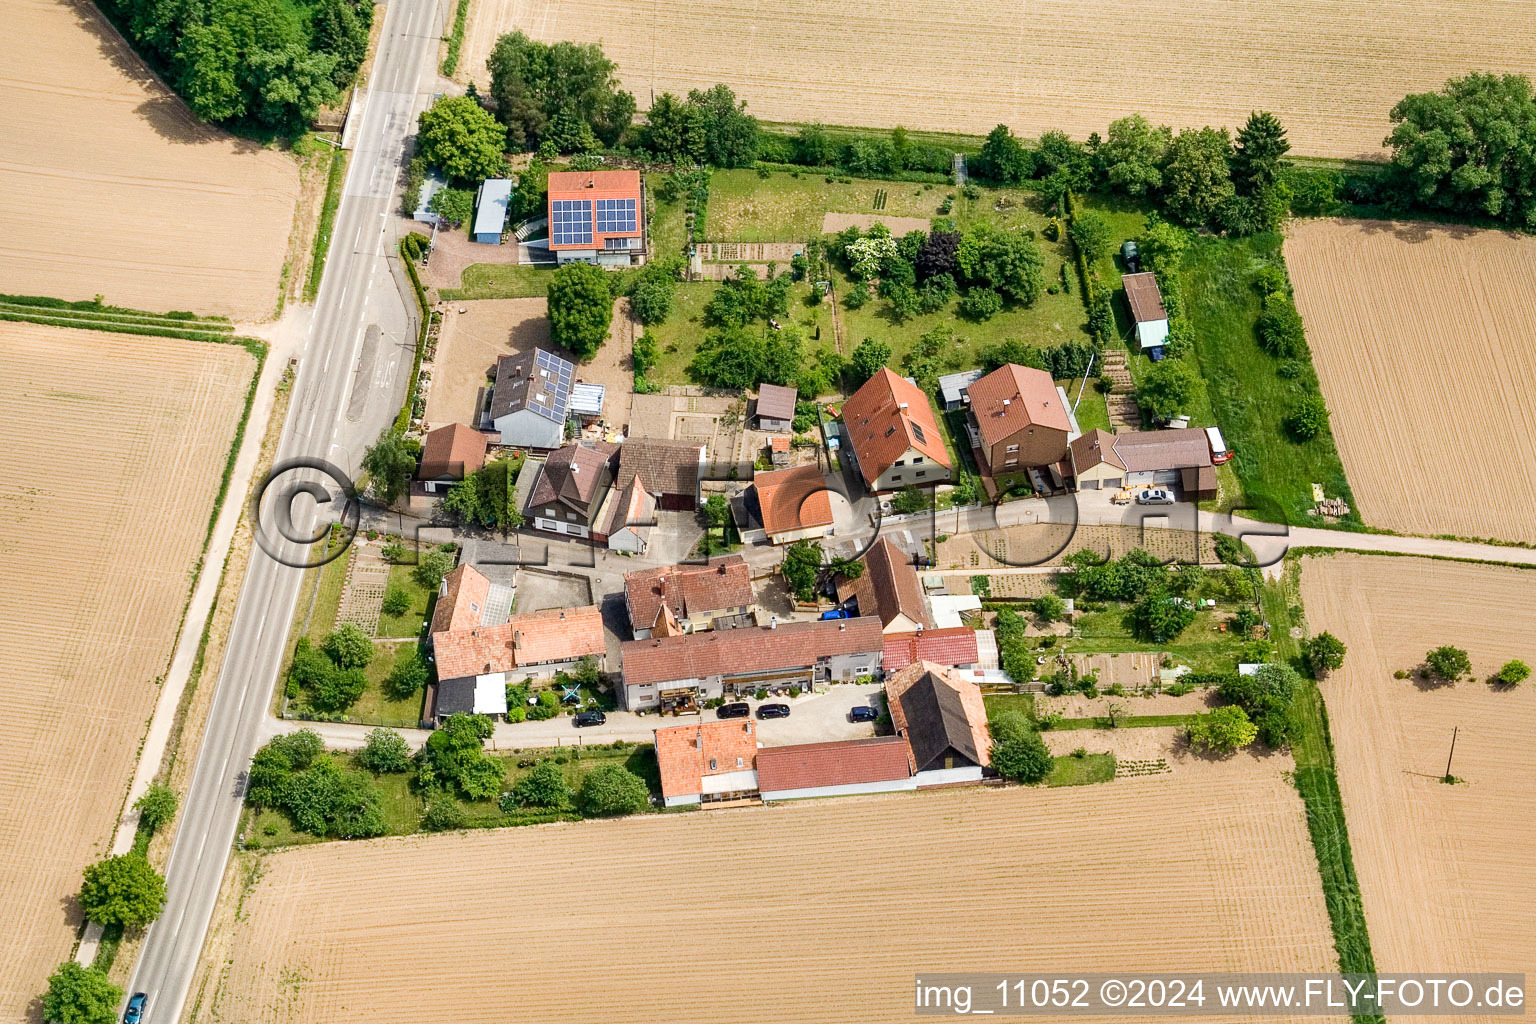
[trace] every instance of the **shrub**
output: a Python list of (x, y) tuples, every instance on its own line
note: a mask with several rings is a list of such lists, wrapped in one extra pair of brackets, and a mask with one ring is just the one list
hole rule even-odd
[(1054, 761), (1039, 734), (1030, 728), (994, 744), (992, 751), (992, 766), (1003, 776), (1025, 784), (1033, 784), (1044, 780), (1050, 773)]
[(1136, 635), (1141, 639), (1155, 643), (1167, 643), (1184, 631), (1194, 621), (1196, 614), (1191, 602), (1159, 590), (1148, 593), (1136, 602), (1132, 609), (1132, 619)]
[(1261, 621), (1261, 617), (1253, 608), (1245, 606), (1238, 610), (1230, 621), (1233, 633), (1240, 637), (1247, 637)]
[(418, 782), (423, 790), (456, 790), (467, 799), (478, 800), (488, 799), (499, 793), (505, 778), (504, 764), (484, 751), (483, 742), (494, 731), (491, 721), (482, 715), (454, 714), (428, 737), (427, 742), (415, 756), (418, 768)]
[(454, 553), (437, 549), (423, 553), (412, 573), (413, 579), (426, 590), (435, 591), (440, 587), (443, 577), (455, 567), (457, 559)]
[(609, 763), (597, 766), (583, 778), (579, 793), (579, 804), (585, 814), (597, 816), (609, 816), (634, 813), (645, 808), (648, 803), (648, 791), (644, 781), (620, 764)]
[(1531, 673), (1530, 667), (1523, 661), (1516, 659), (1503, 664), (1497, 675), (1498, 681), (1507, 686), (1515, 686), (1527, 679)]
[(1326, 405), (1321, 395), (1311, 394), (1302, 397), (1292, 407), (1285, 418), (1285, 425), (1290, 434), (1297, 440), (1306, 441), (1317, 437), (1326, 430), (1328, 423), (1328, 415)]
[(134, 805), (140, 812), (139, 828), (153, 834), (172, 820), (176, 812), (178, 801), (176, 792), (170, 786), (160, 783), (152, 783)]
[(1031, 609), (1042, 621), (1053, 622), (1061, 620), (1066, 614), (1064, 601), (1055, 595), (1043, 595), (1033, 600), (1031, 604)]
[(358, 766), (374, 774), (403, 774), (410, 770), (412, 763), (412, 753), (409, 745), (399, 733), (386, 728), (375, 728), (369, 733), (363, 749), (355, 756)]
[(510, 795), (513, 803), (520, 807), (561, 808), (569, 804), (572, 795), (561, 766), (546, 759), (535, 765), (515, 783)]
[(62, 963), (48, 981), (48, 990), (41, 999), (42, 1019), (55, 1024), (114, 1024), (118, 1021), (117, 1006), (123, 996), (123, 990), (111, 982), (104, 970), (83, 966), (72, 959)]
[(973, 287), (960, 300), (958, 306), (959, 313), (967, 319), (977, 322), (985, 322), (1002, 311), (1003, 303), (1001, 295), (991, 287)]
[(1230, 706), (1216, 709), (1206, 714), (1198, 716), (1188, 729), (1188, 738), (1191, 746), (1195, 749), (1214, 753), (1227, 754), (1249, 744), (1256, 738), (1258, 731), (1241, 707)]
[(1342, 666), (1347, 650), (1346, 645), (1330, 632), (1322, 632), (1307, 639), (1302, 646), (1304, 655), (1315, 679), (1323, 679), (1329, 672)]
[(1243, 709), (1255, 728), (1255, 733), (1268, 747), (1277, 748), (1283, 746), (1295, 732), (1296, 722), (1293, 706), (1302, 684), (1300, 675), (1288, 664), (1262, 664), (1249, 676), (1227, 676), (1218, 683), (1218, 696)]
[(409, 608), (411, 603), (410, 596), (405, 590), (399, 587), (388, 587), (382, 600), (381, 608), (384, 614), (395, 617), (403, 615)]
[(530, 708), (528, 713), (530, 718), (537, 721), (547, 720), (557, 716), (560, 710), (560, 698), (551, 690), (540, 690), (536, 696), (536, 703)]
[(1453, 683), (1470, 672), (1471, 668), (1469, 656), (1465, 650), (1449, 645), (1443, 645), (1427, 652), (1425, 662), (1431, 674), (1441, 681)]
[(439, 832), (456, 830), (466, 827), (468, 819), (466, 811), (458, 801), (449, 796), (440, 796), (432, 801), (421, 820), (420, 826), (424, 831)]
[(1288, 296), (1281, 293), (1271, 293), (1264, 299), (1264, 308), (1258, 319), (1256, 327), (1261, 347), (1270, 355), (1280, 359), (1297, 359), (1306, 353), (1307, 347), (1303, 324), (1300, 316)]
[(397, 700), (407, 699), (422, 689), (428, 681), (428, 669), (417, 650), (412, 649), (397, 654), (395, 663), (385, 681), (384, 688), (386, 695)]
[(374, 652), (372, 641), (359, 627), (351, 623), (344, 623), (331, 632), (325, 639), (322, 646), (325, 652), (337, 666), (343, 669), (358, 668), (365, 668), (372, 659)]

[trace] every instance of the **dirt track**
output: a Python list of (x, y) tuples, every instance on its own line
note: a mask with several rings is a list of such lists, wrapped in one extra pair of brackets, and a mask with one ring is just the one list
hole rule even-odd
[(1064, 0), (907, 3), (885, 0), (853, 5), (790, 0), (771, 5), (692, 0), (479, 0), (474, 7), (460, 74), (486, 84), (485, 59), (499, 34), (519, 27), (539, 40), (600, 41), (642, 107), (656, 94), (729, 83), (757, 116), (772, 120), (984, 133), (1001, 121), (1030, 138), (1057, 127), (1081, 138), (1134, 111), (1175, 126), (1238, 125), (1256, 108), (1277, 112), (1299, 154), (1379, 158), (1391, 106), (1407, 92), (1441, 87), (1445, 79), (1475, 70), (1536, 72), (1536, 58), (1529, 44), (1530, 6), (1523, 0), (1398, 0), (1385, 6), (1372, 0), (1171, 0), (1157, 5), (1121, 0), (1085, 5)]
[[(1512, 657), (1536, 664), (1536, 613), (1531, 606), (1536, 574), (1528, 570), (1401, 558), (1339, 556), (1303, 562), (1302, 592), (1310, 630), (1331, 630), (1350, 647), (1344, 668), (1323, 683), (1354, 857), (1378, 970), (1517, 971), (1536, 972), (1536, 777), (1530, 765), (1530, 737), (1536, 730), (1536, 687), (1497, 691), (1481, 681), (1434, 688), (1391, 677), (1395, 670), (1416, 666), (1428, 647), (1450, 642), (1468, 650), (1479, 681)], [(1460, 726), (1452, 772), (1466, 782), (1452, 786), (1441, 783), (1453, 728)], [(1466, 1024), (1491, 1018), (1457, 1017)]]
[(1432, 225), (1358, 221), (1300, 221), (1292, 228), (1284, 249), (1345, 469), (1361, 513), (1368, 524), (1403, 532), (1536, 542), (1536, 509), (1527, 486), (1536, 476), (1536, 401), (1528, 387), (1536, 375), (1536, 346), (1532, 346), (1529, 313), (1536, 304), (1536, 239), (1500, 232)]
[(79, 919), (71, 900), (83, 867), (108, 847), (171, 649), (255, 360), (239, 347), (0, 322), (0, 408), (0, 545), (7, 566), (0, 576), (0, 660), (9, 668), (0, 685), (6, 712), (0, 728), (0, 894), (8, 921), (0, 936), (0, 1021), (17, 1021), (70, 948)]
[(1227, 763), (1070, 790), (970, 790), (823, 801), (808, 804), (299, 848), (267, 857), (263, 878), (247, 898), (219, 992), (210, 992), (201, 1022), (336, 1024), (397, 1019), (401, 999), (440, 1024), (501, 1019), (556, 1021), (866, 1022), (910, 1020), (914, 971), (928, 970), (1209, 968), (1327, 969), (1335, 960), (1300, 801), (1277, 762), (1243, 757)]
[(5, 32), (0, 35), (0, 175), (7, 182), (0, 194), (0, 293), (45, 295), (79, 301), (102, 293), (109, 303), (160, 312), (175, 309), (257, 320), (272, 316), (299, 188), (297, 164), (286, 156), (202, 125), (149, 71), (92, 5), (80, 0), (15, 0), (6, 4)]

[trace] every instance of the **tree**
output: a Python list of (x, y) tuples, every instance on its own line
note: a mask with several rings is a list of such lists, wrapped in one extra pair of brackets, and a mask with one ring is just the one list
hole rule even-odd
[(174, 818), (178, 804), (177, 792), (168, 785), (156, 782), (151, 784), (135, 803), (134, 807), (140, 812), (139, 827), (151, 833), (157, 832)]
[(724, 84), (718, 84), (707, 90), (690, 90), (687, 103), (695, 112), (690, 121), (703, 136), (705, 161), (717, 167), (732, 168), (749, 166), (756, 160), (758, 147), (758, 127), (755, 118), (746, 113), (746, 100), (739, 101), (732, 90)]
[(421, 554), (417, 565), (412, 572), (413, 579), (427, 591), (436, 591), (439, 587), (443, 577), (457, 565), (457, 559), (454, 552), (434, 548)]
[(812, 540), (801, 540), (792, 543), (786, 549), (781, 571), (790, 589), (797, 599), (803, 602), (815, 601), (816, 584), (822, 568), (822, 549)]
[(108, 857), (87, 867), (84, 872), (84, 881), (78, 897), (80, 906), (88, 919), (102, 925), (120, 925), (126, 927), (142, 927), (155, 919), (164, 907), (166, 896), (164, 879), (152, 868), (142, 853), (132, 852), (119, 856)]
[(418, 122), (417, 150), (430, 163), (442, 169), (449, 178), (457, 181), (474, 182), (505, 174), (506, 128), (475, 100), (465, 96), (442, 96), (420, 114)]
[(723, 529), (730, 522), (731, 516), (729, 503), (723, 494), (715, 493), (706, 498), (702, 508), (703, 514), (710, 529)]
[(62, 963), (48, 981), (48, 990), (42, 998), (43, 1019), (50, 1024), (115, 1024), (118, 1020), (117, 1007), (123, 996), (123, 990), (111, 982), (104, 971), (69, 960)]
[(883, 341), (872, 338), (865, 338), (855, 349), (848, 364), (853, 386), (858, 387), (875, 375), (889, 362), (892, 352), (890, 345)]
[(349, 0), (320, 0), (315, 6), (311, 18), (311, 43), (314, 48), (335, 56), (336, 62), (333, 72), (333, 81), (338, 88), (343, 88), (352, 80), (365, 58), (373, 12), (372, 0), (357, 4)]
[(412, 650), (398, 654), (384, 685), (385, 692), (394, 699), (407, 699), (422, 689), (428, 683), (428, 672), (426, 664), (416, 650)]
[(1179, 269), (1189, 242), (1189, 237), (1186, 231), (1166, 221), (1159, 220), (1149, 224), (1139, 241), (1139, 253), (1145, 268), (1166, 275), (1171, 275)]
[(1031, 605), (1031, 609), (1043, 622), (1054, 622), (1063, 619), (1066, 613), (1065, 604), (1060, 598), (1054, 595), (1047, 594), (1036, 598)]
[(248, 771), (246, 798), (248, 803), (259, 807), (276, 808), (281, 806), (284, 790), (291, 775), (307, 768), (324, 753), (323, 741), (315, 731), (306, 728), (287, 735), (275, 738), (257, 752)]
[(1307, 353), (1307, 346), (1303, 321), (1289, 297), (1280, 293), (1272, 293), (1264, 299), (1264, 308), (1255, 324), (1261, 347), (1270, 355), (1279, 359), (1296, 359)]
[(1140, 598), (1133, 606), (1131, 613), (1136, 635), (1141, 639), (1155, 643), (1167, 643), (1176, 637), (1192, 624), (1196, 616), (1192, 602), (1161, 591), (1153, 591)]
[(366, 667), (372, 659), (374, 652), (372, 641), (359, 627), (351, 623), (343, 623), (325, 637), (322, 647), (324, 651), (338, 667), (345, 669)]
[(367, 686), (367, 678), (362, 668), (338, 668), (318, 681), (308, 694), (309, 705), (316, 711), (329, 714), (335, 714), (345, 711), (360, 699)]
[(1221, 754), (1229, 754), (1251, 743), (1258, 736), (1258, 731), (1242, 708), (1235, 705), (1219, 708), (1198, 717), (1188, 728), (1188, 740), (1193, 749)]
[(1322, 679), (1330, 672), (1342, 666), (1347, 650), (1345, 644), (1334, 635), (1325, 631), (1308, 638), (1302, 645), (1304, 655), (1315, 679)]
[(1507, 662), (1502, 666), (1497, 675), (1498, 682), (1506, 686), (1515, 686), (1530, 677), (1531, 669), (1526, 663), (1518, 659), (1514, 659)]
[(907, 485), (897, 492), (892, 499), (892, 508), (895, 513), (903, 515), (915, 514), (927, 510), (930, 505), (930, 494), (914, 485)]
[(958, 249), (961, 238), (960, 232), (935, 230), (927, 234), (913, 261), (918, 281), (925, 281), (941, 275), (947, 276), (952, 280), (959, 274)]
[(386, 616), (399, 617), (409, 610), (411, 603), (410, 593), (398, 586), (388, 586), (381, 601), (381, 610)]
[(1024, 232), (997, 230), (981, 221), (962, 236), (958, 257), (962, 271), (974, 282), (986, 286), (1027, 307), (1033, 305), (1044, 287), (1044, 262), (1036, 241)]
[(1095, 155), (1103, 179), (1111, 190), (1134, 196), (1140, 196), (1156, 192), (1162, 183), (1161, 165), (1172, 138), (1171, 129), (1166, 126), (1155, 126), (1137, 114), (1110, 123), (1106, 139)]
[(552, 760), (542, 760), (535, 765), (514, 784), (511, 794), (513, 802), (522, 807), (561, 808), (570, 804), (572, 793), (566, 781), (562, 766)]
[(1053, 758), (1038, 733), (1031, 729), (1014, 731), (1005, 739), (992, 745), (991, 765), (1003, 776), (1025, 784), (1034, 784), (1044, 780), (1050, 774), (1053, 764)]
[(612, 316), (613, 297), (609, 287), (607, 273), (597, 266), (583, 263), (569, 263), (555, 271), (548, 286), (548, 313), (551, 342), (571, 351), (580, 360), (589, 359), (596, 353), (607, 336)]
[(873, 232), (852, 242), (845, 247), (844, 252), (851, 271), (855, 277), (867, 280), (878, 276), (886, 265), (899, 254), (897, 241), (888, 234), (877, 234)]
[(1285, 419), (1285, 426), (1292, 436), (1299, 441), (1307, 441), (1319, 436), (1327, 429), (1328, 417), (1326, 405), (1321, 395), (1313, 393), (1305, 395), (1297, 400), (1292, 406)]
[(504, 764), (484, 751), (483, 741), (491, 735), (493, 728), (491, 720), (484, 715), (452, 714), (441, 727), (433, 731), (426, 743), (415, 756), (418, 766), (418, 781), (423, 789), (457, 790), (464, 798), (472, 800), (488, 799), (500, 792), (505, 776)]
[(439, 795), (432, 800), (421, 820), (421, 829), (430, 832), (441, 832), (462, 829), (468, 824), (468, 815), (458, 800), (448, 795)]
[(649, 794), (644, 781), (620, 764), (611, 762), (597, 766), (582, 779), (579, 792), (579, 805), (585, 814), (597, 816), (609, 816), (633, 813), (647, 807)]
[(321, 757), (306, 769), (291, 776), (284, 787), (281, 807), (296, 829), (316, 836), (342, 838), (362, 838), (380, 835), (386, 830), (378, 788), (368, 776), (360, 772), (344, 770), (330, 757)]
[(1114, 248), (1114, 232), (1112, 227), (1102, 215), (1092, 212), (1076, 214), (1068, 231), (1074, 243), (1090, 266), (1111, 253)]
[(1034, 176), (1046, 178), (1044, 190), (1048, 196), (1059, 198), (1064, 192), (1081, 190), (1091, 185), (1091, 162), (1085, 147), (1060, 130), (1046, 130), (1038, 139)]
[(570, 142), (569, 125), (585, 125), (602, 145), (614, 146), (632, 122), (636, 107), (633, 96), (619, 88), (614, 63), (605, 57), (599, 45), (562, 42), (546, 44), (535, 41), (520, 31), (501, 35), (486, 62), (491, 76), (490, 94), (500, 120), (506, 125), (511, 143), (535, 150), (551, 131), (557, 118), (563, 122), (562, 138)]
[(432, 196), (428, 204), (429, 209), (438, 215), (441, 220), (451, 224), (461, 224), (471, 221), (474, 215), (475, 192), (463, 189), (442, 188)]
[(1450, 645), (1443, 645), (1428, 652), (1425, 657), (1425, 662), (1432, 676), (1442, 681), (1453, 683), (1471, 671), (1470, 660), (1466, 650)]
[(374, 492), (384, 504), (391, 505), (408, 490), (410, 478), (416, 469), (419, 445), (406, 440), (403, 435), (386, 427), (375, 444), (367, 448), (362, 463), (362, 468), (368, 474)]
[(863, 575), (865, 568), (864, 562), (854, 558), (834, 558), (829, 564), (828, 569), (830, 574), (848, 581), (855, 581)]
[(526, 519), (517, 505), (515, 490), (516, 471), (522, 466), (521, 457), (497, 459), (485, 465), (451, 487), (440, 503), (442, 513), (464, 525), (493, 528), (504, 532), (521, 526)]
[(1201, 128), (1181, 131), (1170, 143), (1163, 169), (1162, 197), (1165, 208), (1176, 218), (1186, 224), (1198, 227), (1211, 223), (1220, 209), (1235, 194), (1231, 178), (1231, 141), (1226, 129)]
[(980, 171), (984, 176), (1005, 184), (1016, 184), (1031, 176), (1034, 169), (1034, 161), (1018, 139), (1006, 125), (998, 124), (988, 135), (979, 154)]
[(659, 277), (648, 277), (638, 282), (630, 297), (631, 307), (642, 324), (653, 325), (664, 322), (670, 314), (675, 290), (675, 282)]
[(385, 728), (375, 728), (368, 735), (363, 748), (355, 757), (358, 766), (374, 774), (402, 774), (409, 771), (412, 763), (412, 753), (409, 745), (399, 732)]
[(1281, 159), (1290, 149), (1285, 130), (1279, 119), (1269, 112), (1254, 112), (1239, 131), (1231, 163), (1231, 172), (1236, 198), (1224, 213), (1222, 218), (1228, 231), (1234, 234), (1247, 234), (1275, 228), (1287, 213), (1288, 193), (1282, 193), (1279, 187), (1282, 173), (1287, 166)]
[(1156, 420), (1166, 420), (1176, 415), (1192, 401), (1200, 381), (1194, 368), (1184, 359), (1168, 358), (1150, 367), (1144, 375), (1137, 394), (1139, 403)]

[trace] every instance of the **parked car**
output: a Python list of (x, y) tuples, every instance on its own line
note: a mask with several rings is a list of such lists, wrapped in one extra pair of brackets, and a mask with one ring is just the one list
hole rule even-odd
[(844, 609), (832, 609), (821, 614), (819, 618), (824, 621), (829, 620), (845, 619), (850, 617), (848, 612)]
[(1218, 465), (1228, 462), (1232, 457), (1232, 452), (1226, 445), (1219, 427), (1212, 426), (1205, 429), (1211, 452), (1212, 463)]
[(877, 720), (879, 716), (879, 712), (876, 708), (866, 705), (852, 707), (849, 713), (849, 720), (852, 722), (872, 722)]
[(600, 710), (589, 710), (576, 713), (573, 719), (574, 727), (582, 727), (603, 725), (606, 721), (606, 714)]
[(147, 993), (139, 992), (132, 995), (127, 1004), (123, 1020), (124, 1024), (141, 1024), (145, 1007), (147, 1002)]
[(758, 710), (758, 715), (760, 719), (771, 719), (784, 718), (790, 716), (790, 705), (781, 703), (762, 704)]
[(717, 719), (724, 719), (745, 718), (750, 716), (751, 712), (750, 706), (744, 702), (736, 702), (723, 705), (716, 709)]
[(1141, 265), (1137, 243), (1133, 240), (1126, 240), (1121, 246), (1121, 255), (1127, 271), (1134, 273), (1141, 271)]
[(1136, 503), (1144, 505), (1170, 505), (1175, 503), (1175, 499), (1169, 491), (1162, 489), (1150, 489), (1141, 491), (1136, 498)]

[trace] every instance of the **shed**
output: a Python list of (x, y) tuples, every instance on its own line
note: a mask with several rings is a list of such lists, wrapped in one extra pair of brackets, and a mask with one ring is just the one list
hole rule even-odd
[(580, 418), (583, 422), (595, 420), (601, 416), (605, 399), (605, 386), (600, 384), (584, 383), (575, 383), (572, 388), (569, 404), (570, 415)]
[(512, 179), (492, 178), (483, 181), (477, 193), (475, 216), (472, 235), (475, 242), (485, 244), (500, 244), (510, 207), (513, 184)]
[(417, 207), (413, 214), (413, 219), (418, 222), (429, 224), (435, 224), (438, 220), (438, 214), (429, 208), (431, 202), (435, 195), (447, 186), (447, 181), (435, 168), (424, 177), (418, 195)]
[(938, 380), (941, 399), (945, 411), (954, 411), (960, 409), (967, 403), (969, 387), (985, 375), (985, 371), (978, 368), (940, 376)]
[(1160, 349), (1166, 342), (1169, 332), (1168, 316), (1162, 300), (1155, 273), (1150, 272), (1125, 274), (1122, 279), (1141, 351)]
[(798, 392), (793, 388), (769, 384), (760, 385), (755, 414), (759, 430), (768, 431), (786, 431), (792, 429)]

